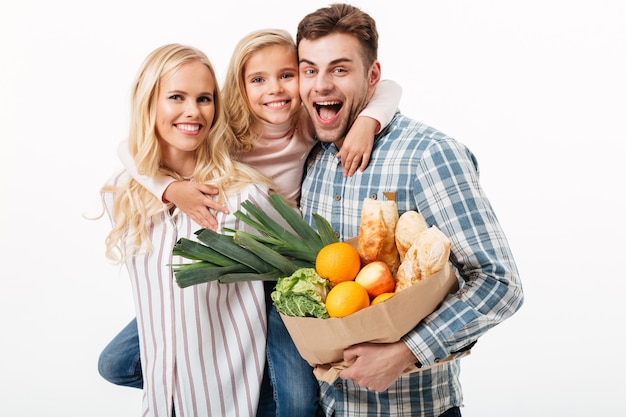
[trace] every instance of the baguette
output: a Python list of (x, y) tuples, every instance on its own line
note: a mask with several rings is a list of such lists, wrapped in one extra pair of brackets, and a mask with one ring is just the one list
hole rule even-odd
[(357, 250), (361, 259), (362, 266), (375, 261), (383, 261), (388, 265), (392, 273), (395, 274), (400, 264), (399, 256), (395, 241), (395, 231), (398, 220), (398, 211), (395, 201), (380, 201), (369, 198), (365, 198), (363, 202), (357, 241)]

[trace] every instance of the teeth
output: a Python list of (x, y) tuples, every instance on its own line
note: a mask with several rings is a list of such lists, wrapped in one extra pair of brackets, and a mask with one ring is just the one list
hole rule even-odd
[(325, 101), (323, 102), (317, 102), (316, 105), (321, 106), (329, 106), (342, 104), (338, 101)]
[(287, 101), (282, 101), (280, 102), (275, 102), (267, 103), (267, 106), (270, 107), (279, 107), (283, 106), (287, 104)]
[(177, 127), (182, 130), (190, 132), (194, 132), (199, 130), (201, 126), (197, 125), (181, 124), (177, 124)]

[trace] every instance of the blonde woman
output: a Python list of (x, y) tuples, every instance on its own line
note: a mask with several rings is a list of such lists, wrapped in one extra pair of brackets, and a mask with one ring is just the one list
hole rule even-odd
[[(186, 214), (170, 204), (165, 204), (133, 179), (126, 170), (114, 175), (102, 189), (103, 201), (113, 227), (106, 240), (107, 256), (114, 261), (125, 263), (131, 279), (137, 319), (143, 379), (143, 416), (254, 416), (256, 412), (265, 362), (266, 316), (263, 283), (247, 282), (226, 285), (212, 282), (181, 289), (176, 285), (170, 264), (185, 261), (172, 256), (173, 245), (182, 237), (193, 239), (199, 226)], [(195, 48), (173, 44), (155, 49), (144, 61), (132, 89), (128, 150), (138, 169), (148, 177), (169, 176), (178, 180), (210, 185), (220, 190), (215, 199), (232, 213), (239, 208), (242, 201), (251, 200), (268, 212), (274, 212), (267, 198), (272, 182), (252, 168), (231, 159), (231, 151), (237, 141), (227, 122), (213, 67), (206, 56)], [(217, 211), (216, 218), (219, 227), (244, 228), (232, 215)]]

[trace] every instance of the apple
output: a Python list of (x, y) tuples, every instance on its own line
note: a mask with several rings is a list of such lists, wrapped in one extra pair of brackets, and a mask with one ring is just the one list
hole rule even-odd
[(355, 279), (355, 281), (365, 287), (371, 300), (380, 294), (393, 292), (395, 288), (395, 281), (388, 265), (382, 261), (374, 261), (366, 265), (360, 270)]

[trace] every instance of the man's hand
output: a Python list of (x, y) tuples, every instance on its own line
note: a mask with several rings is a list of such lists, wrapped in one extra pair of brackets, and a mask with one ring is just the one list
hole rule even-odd
[(343, 379), (351, 379), (357, 384), (372, 390), (382, 392), (389, 388), (399, 377), (406, 368), (416, 363), (417, 359), (403, 342), (399, 342), (383, 344), (379, 343), (364, 343), (353, 346), (344, 351), (344, 361), (350, 361), (354, 360), (354, 363), (340, 373), (339, 377)]
[(229, 212), (227, 208), (217, 203), (209, 196), (218, 194), (218, 189), (214, 187), (190, 181), (176, 181), (169, 185), (166, 189), (163, 195), (164, 198), (175, 205), (181, 210), (190, 216), (190, 218), (204, 228), (216, 230), (217, 226), (217, 222), (215, 216), (211, 213), (210, 209), (227, 213)]

